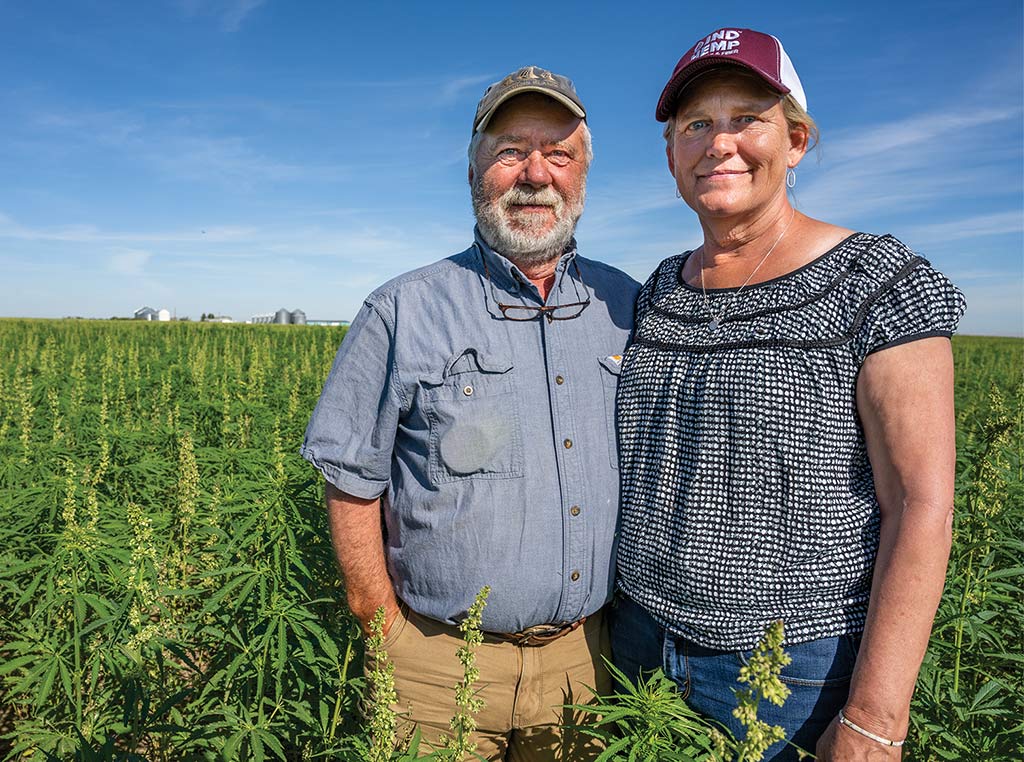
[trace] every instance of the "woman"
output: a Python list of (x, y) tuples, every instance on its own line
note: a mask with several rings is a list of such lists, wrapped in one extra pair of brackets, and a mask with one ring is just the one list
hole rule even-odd
[(660, 666), (674, 679), (693, 708), (741, 733), (732, 712), (739, 668), (770, 622), (782, 619), (792, 663), (781, 674), (792, 693), (781, 709), (762, 701), (760, 718), (785, 727), (788, 743), (770, 747), (775, 759), (796, 759), (795, 745), (813, 752), (822, 760), (897, 759), (908, 727), (910, 699), (942, 588), (950, 544), (954, 469), (953, 375), (950, 340), (965, 304), (957, 288), (893, 237), (858, 233), (796, 212), (786, 193), (817, 131), (793, 66), (777, 38), (746, 29), (721, 29), (703, 39), (681, 58), (658, 103), (657, 119), (665, 121), (668, 165), (682, 199), (697, 213), (704, 235), (702, 247), (665, 260), (640, 291), (633, 340), (623, 362), (618, 396), (623, 510), (618, 559), (620, 592), (612, 638), (616, 662), (629, 675)]

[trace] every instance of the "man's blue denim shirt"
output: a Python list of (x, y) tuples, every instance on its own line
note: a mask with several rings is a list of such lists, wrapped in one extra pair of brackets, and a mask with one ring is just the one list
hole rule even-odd
[(573, 248), (559, 260), (548, 305), (592, 300), (577, 319), (513, 321), (504, 317), (496, 304), (542, 305), (540, 294), (516, 266), (489, 248), (477, 232), (475, 245), (459, 254), (394, 279), (372, 293), (348, 329), (307, 429), (301, 454), (341, 491), (363, 498), (382, 496), (387, 530), (386, 557), (397, 595), (419, 614), (450, 623), (459, 622), (483, 585), (492, 587), (482, 618), (484, 631), (515, 632), (537, 624), (570, 622), (597, 611), (612, 595), (619, 495), (614, 406), (621, 356), (632, 328), (634, 301), (640, 285), (616, 268), (578, 256)]

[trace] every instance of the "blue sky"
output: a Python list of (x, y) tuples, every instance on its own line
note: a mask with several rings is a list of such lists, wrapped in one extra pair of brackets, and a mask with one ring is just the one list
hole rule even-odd
[(536, 64), (572, 77), (588, 110), (596, 157), (589, 179), (588, 206), (578, 232), (581, 253), (615, 264), (642, 281), (662, 259), (701, 242), (696, 217), (674, 195), (653, 106), (678, 57), (699, 37), (723, 25), (751, 27), (780, 36), (800, 75), (824, 139), (800, 166), (795, 201), (805, 213), (854, 229), (893, 233), (954, 279), (969, 298), (962, 333), (1024, 335), (1024, 99), (1021, 0), (981, 2), (588, 3), (349, 3), (222, 0), (0, 2), (0, 274), (0, 316), (127, 315), (143, 304), (193, 317), (212, 310), (241, 319), (284, 306), (318, 318), (350, 318), (367, 292), (393, 275), (459, 251), (472, 239), (465, 153), (473, 111), (486, 85), (521, 65)]

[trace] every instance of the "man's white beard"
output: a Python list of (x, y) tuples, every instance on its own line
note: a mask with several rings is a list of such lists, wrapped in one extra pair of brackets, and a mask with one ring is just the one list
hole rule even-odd
[[(493, 249), (521, 267), (528, 267), (546, 263), (561, 256), (569, 245), (584, 208), (585, 185), (581, 185), (579, 196), (574, 203), (569, 203), (551, 186), (536, 190), (514, 186), (497, 199), (489, 200), (484, 190), (482, 179), (478, 174), (472, 185), (472, 203), (478, 226), (484, 239)], [(509, 221), (508, 211), (511, 206), (521, 204), (544, 205), (551, 206), (556, 223), (545, 233), (542, 227), (548, 223), (548, 216), (525, 214), (517, 217), (515, 228)]]

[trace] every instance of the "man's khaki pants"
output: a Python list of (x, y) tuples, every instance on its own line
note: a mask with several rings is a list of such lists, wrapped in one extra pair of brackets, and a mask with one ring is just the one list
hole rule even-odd
[[(483, 643), (476, 648), (476, 665), (481, 675), (474, 686), (485, 705), (476, 716), (475, 753), (488, 760), (508, 760), (512, 762), (574, 762), (594, 759), (602, 748), (589, 736), (560, 728), (580, 721), (580, 714), (563, 705), (588, 703), (592, 698), (591, 687), (604, 695), (611, 690), (611, 678), (601, 657), (610, 658), (610, 643), (602, 611), (588, 618), (584, 625), (560, 638), (542, 645), (522, 646), (485, 634)], [(457, 628), (419, 615), (403, 605), (402, 615), (391, 627), (383, 645), (394, 668), (400, 734), (410, 734), (414, 723), (421, 730), (421, 751), (439, 747), (450, 730), (449, 721), (457, 711), (454, 695), (455, 685), (463, 679), (463, 667), (455, 653), (464, 642)]]

